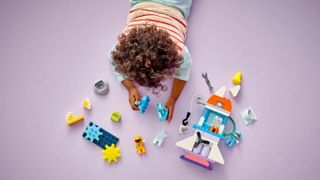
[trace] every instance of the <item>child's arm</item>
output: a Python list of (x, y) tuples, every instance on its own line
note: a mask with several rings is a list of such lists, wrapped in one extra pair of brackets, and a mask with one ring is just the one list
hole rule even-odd
[(175, 103), (180, 95), (182, 91), (183, 90), (186, 83), (187, 82), (176, 78), (174, 78), (172, 88), (171, 93), (167, 101), (165, 106), (168, 110), (168, 114), (167, 121), (170, 122), (172, 120), (174, 108)]
[(137, 89), (132, 81), (125, 79), (127, 80), (123, 80), (122, 83), (126, 88), (128, 90), (129, 96), (129, 102), (131, 106), (132, 109), (135, 110), (139, 110), (139, 108), (134, 105), (135, 101), (140, 101), (140, 97), (139, 93)]

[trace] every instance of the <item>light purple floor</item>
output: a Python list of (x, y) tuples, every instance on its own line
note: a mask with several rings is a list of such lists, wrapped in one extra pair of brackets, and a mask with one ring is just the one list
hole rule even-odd
[[(187, 42), (193, 58), (192, 76), (175, 107), (174, 121), (170, 125), (159, 123), (156, 118), (154, 103), (166, 101), (169, 92), (163, 93), (161, 97), (150, 96), (152, 105), (145, 114), (131, 111), (127, 103), (128, 99), (126, 90), (115, 80), (106, 61), (106, 53), (116, 41), (117, 34), (123, 29), (129, 7), (128, 1), (86, 0), (54, 1), (32, 0), (28, 1), (0, 0), (0, 76), (1, 124), (0, 176), (0, 180), (23, 179), (155, 179), (181, 179), (185, 180), (210, 179), (319, 179), (319, 149), (320, 143), (318, 136), (320, 122), (318, 113), (320, 96), (319, 78), (320, 62), (320, 1), (267, 0), (263, 1), (225, 1), (195, 0), (191, 15)], [(232, 149), (226, 148), (224, 144), (220, 144), (225, 160), (225, 165), (215, 165), (212, 173), (179, 159), (182, 150), (175, 146), (175, 142), (187, 136), (178, 134), (178, 126), (188, 110), (191, 98), (196, 93), (209, 97), (209, 91), (201, 76), (201, 72), (208, 72), (215, 88), (225, 85), (231, 87), (230, 79), (238, 69), (245, 72), (240, 96), (233, 103), (233, 115), (244, 138)], [(81, 137), (82, 131), (88, 121), (93, 121), (120, 138), (119, 146), (123, 156), (117, 164), (109, 165), (102, 159), (100, 148)], [(69, 128), (65, 122), (65, 116), (68, 111), (79, 113), (83, 112), (81, 101), (88, 97), (93, 101), (93, 111), (85, 113), (86, 121)], [(245, 127), (238, 112), (248, 106), (252, 106), (260, 120), (252, 126)], [(95, 95), (92, 89), (93, 82), (101, 77), (111, 83), (111, 92), (105, 97)], [(134, 135), (140, 135), (146, 139), (147, 156), (141, 157), (135, 152), (133, 140)], [(158, 129), (168, 130), (169, 137), (162, 148), (157, 148), (151, 142)], [(124, 115), (121, 124), (115, 124), (109, 121), (110, 112), (119, 110)], [(198, 120), (201, 107), (195, 105), (191, 118), (194, 123)], [(141, 87), (141, 94), (151, 94)]]

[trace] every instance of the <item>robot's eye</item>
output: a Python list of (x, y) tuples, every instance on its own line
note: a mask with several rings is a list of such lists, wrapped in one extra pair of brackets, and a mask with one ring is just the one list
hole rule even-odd
[(142, 140), (140, 139), (136, 139), (135, 142), (138, 143)]

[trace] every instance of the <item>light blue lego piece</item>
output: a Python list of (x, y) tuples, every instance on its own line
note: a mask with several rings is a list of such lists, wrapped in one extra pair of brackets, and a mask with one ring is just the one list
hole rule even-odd
[(237, 130), (230, 136), (230, 138), (225, 141), (226, 145), (230, 148), (232, 148), (236, 141), (236, 143), (238, 143), (241, 136), (241, 132)]
[(135, 106), (137, 106), (139, 108), (140, 112), (144, 113), (146, 110), (150, 101), (150, 97), (148, 96), (144, 96), (141, 98), (141, 102), (139, 103), (135, 102)]
[(160, 122), (162, 122), (166, 121), (168, 114), (168, 109), (166, 108), (165, 107), (162, 103), (157, 103), (156, 108), (158, 116)]
[(86, 135), (85, 134), (85, 138), (91, 141), (92, 143), (95, 140), (99, 141), (99, 136), (100, 136), (104, 133), (100, 132), (100, 127), (94, 124), (90, 124), (92, 123), (88, 124), (88, 125), (84, 131)]

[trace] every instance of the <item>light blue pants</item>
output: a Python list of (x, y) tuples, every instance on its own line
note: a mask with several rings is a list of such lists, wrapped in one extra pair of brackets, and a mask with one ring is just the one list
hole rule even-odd
[(184, 16), (186, 20), (188, 19), (190, 12), (190, 11), (192, 4), (192, 0), (130, 0), (131, 6), (131, 7), (140, 2), (152, 2), (159, 3), (167, 5), (172, 6), (180, 10)]

